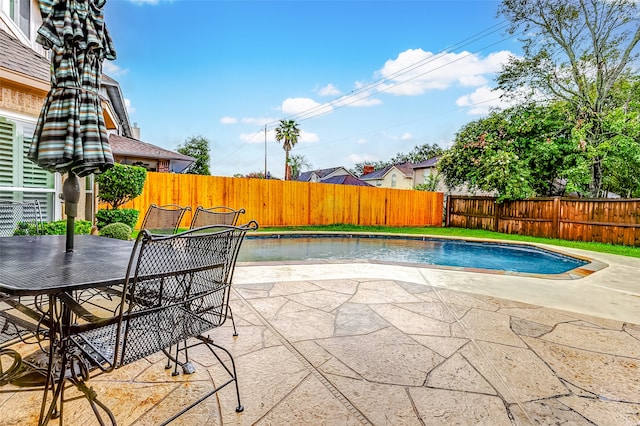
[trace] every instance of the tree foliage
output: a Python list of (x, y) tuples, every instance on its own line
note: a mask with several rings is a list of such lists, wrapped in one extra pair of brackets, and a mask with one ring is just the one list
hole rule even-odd
[(114, 211), (120, 206), (140, 195), (143, 189), (147, 174), (146, 169), (142, 167), (125, 165), (116, 163), (113, 167), (100, 174), (96, 175), (96, 182), (99, 188), (98, 197), (101, 201), (108, 203)]
[(209, 166), (210, 160), (210, 143), (208, 139), (202, 136), (194, 136), (196, 137), (191, 137), (184, 141), (184, 145), (180, 145), (176, 150), (180, 153), (195, 158), (195, 161), (183, 172), (188, 174), (207, 175), (211, 175)]
[(602, 175), (604, 164), (599, 146), (606, 141), (605, 118), (612, 108), (612, 90), (620, 80), (629, 77), (631, 65), (638, 56), (637, 46), (640, 41), (640, 17), (637, 0), (503, 0), (499, 13), (510, 22), (510, 33), (522, 34), (524, 56), (511, 58), (498, 77), (498, 88), (502, 89), (509, 95), (522, 95), (556, 101), (561, 100), (571, 107), (576, 130), (583, 136), (582, 142), (590, 152), (590, 170), (589, 191), (592, 196), (599, 195), (603, 182)]
[(289, 159), (288, 165), (289, 165), (291, 173), (291, 180), (297, 180), (299, 176), (302, 171), (302, 168), (306, 168), (308, 169), (312, 166), (304, 155), (292, 155)]
[(275, 130), (275, 138), (277, 143), (282, 143), (285, 154), (285, 180), (290, 180), (289, 153), (293, 147), (297, 144), (300, 134), (300, 130), (297, 123), (293, 120), (280, 120), (280, 124)]
[(375, 171), (391, 165), (403, 164), (408, 162), (413, 164), (417, 164), (421, 162), (440, 155), (443, 153), (443, 149), (436, 144), (424, 144), (419, 146), (414, 147), (408, 154), (398, 153), (388, 161), (364, 162), (360, 162), (355, 164), (353, 169), (349, 171), (356, 176), (360, 176), (363, 174), (364, 166), (373, 166)]
[(497, 191), (499, 200), (520, 199), (536, 195), (553, 195), (558, 193), (558, 183), (572, 179), (572, 185), (579, 186), (584, 184), (584, 168), (580, 168), (584, 154), (572, 136), (572, 124), (567, 119), (567, 111), (563, 104), (548, 106), (532, 104), (525, 104), (499, 112), (493, 112), (486, 118), (468, 123), (457, 133), (453, 146), (443, 154), (438, 164), (438, 169), (444, 175), (445, 183), (451, 188), (467, 184), (470, 190)]

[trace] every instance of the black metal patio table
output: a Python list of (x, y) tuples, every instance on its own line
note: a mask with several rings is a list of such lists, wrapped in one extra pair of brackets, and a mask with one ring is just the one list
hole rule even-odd
[[(74, 252), (66, 252), (66, 236), (42, 236), (4, 237), (0, 238), (0, 291), (14, 296), (45, 296), (48, 300), (50, 321), (52, 325), (52, 336), (55, 340), (55, 344), (51, 344), (48, 356), (47, 380), (45, 384), (39, 424), (47, 424), (51, 418), (56, 417), (56, 408), (57, 400), (70, 374), (75, 376), (77, 372), (54, 371), (51, 360), (56, 359), (64, 366), (66, 362), (66, 341), (65, 330), (71, 319), (71, 314), (64, 304), (58, 303), (58, 297), (63, 293), (72, 294), (77, 291), (118, 285), (125, 281), (127, 268), (133, 246), (133, 242), (88, 235), (79, 235), (76, 239)], [(47, 407), (49, 387), (53, 387), (53, 399)]]

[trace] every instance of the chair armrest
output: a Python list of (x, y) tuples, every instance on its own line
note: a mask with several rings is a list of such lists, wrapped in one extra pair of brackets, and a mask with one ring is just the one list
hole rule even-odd
[(104, 326), (118, 321), (118, 317), (114, 316), (108, 317), (103, 317), (96, 315), (88, 310), (74, 299), (73, 297), (66, 293), (63, 293), (57, 296), (60, 301), (78, 317), (87, 322), (87, 324), (76, 324), (72, 325), (73, 330), (77, 332), (87, 329), (91, 329), (97, 326)]

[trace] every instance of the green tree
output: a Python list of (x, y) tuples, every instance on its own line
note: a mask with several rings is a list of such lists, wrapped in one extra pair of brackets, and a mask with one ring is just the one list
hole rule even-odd
[(636, 47), (640, 39), (640, 15), (637, 0), (503, 0), (498, 13), (510, 22), (509, 32), (522, 34), (523, 56), (511, 58), (498, 77), (498, 87), (511, 96), (519, 95), (565, 101), (572, 107), (575, 134), (581, 137), (580, 144), (588, 149), (590, 154), (590, 172), (589, 191), (591, 196), (598, 196), (602, 188), (603, 159), (598, 148), (606, 139), (603, 121), (611, 107), (611, 90), (618, 81), (628, 76), (633, 62), (638, 56)]
[(280, 124), (275, 130), (275, 138), (277, 143), (282, 143), (285, 154), (285, 171), (284, 180), (290, 180), (291, 178), (289, 163), (289, 153), (293, 147), (297, 144), (300, 133), (297, 123), (293, 120), (280, 120)]
[(297, 180), (303, 168), (307, 168), (307, 169), (311, 168), (311, 164), (304, 155), (292, 155), (289, 159), (288, 165), (289, 165), (291, 173), (291, 180)]
[(194, 163), (183, 173), (191, 174), (206, 175), (210, 175), (210, 170), (209, 166), (210, 160), (210, 141), (203, 136), (189, 137), (182, 146), (181, 144), (176, 150), (180, 153), (195, 158)]
[(457, 133), (453, 146), (443, 154), (438, 164), (438, 169), (444, 176), (447, 186), (454, 187), (466, 184), (472, 190), (497, 191), (499, 200), (521, 199), (535, 195), (552, 195), (556, 190), (556, 184), (561, 179), (567, 180), (571, 178), (575, 181), (574, 186), (578, 186), (585, 175), (579, 173), (580, 158), (584, 158), (585, 154), (576, 147), (572, 137), (572, 124), (567, 119), (567, 107), (559, 103), (552, 106), (530, 104), (517, 106), (503, 111), (491, 113), (488, 117), (467, 124)]
[(136, 166), (131, 166), (115, 163), (113, 167), (100, 174), (96, 175), (95, 179), (98, 186), (98, 198), (102, 201), (109, 204), (116, 211), (118, 207), (139, 196), (142, 192), (146, 178), (147, 172), (145, 168)]
[(421, 162), (440, 155), (443, 153), (443, 149), (436, 144), (424, 144), (419, 146), (414, 147), (408, 154), (398, 153), (391, 159), (387, 161), (366, 162), (361, 162), (354, 164), (354, 168), (350, 170), (355, 176), (360, 176), (363, 174), (364, 166), (373, 166), (375, 171), (391, 165), (402, 164), (408, 162), (413, 164), (417, 164)]

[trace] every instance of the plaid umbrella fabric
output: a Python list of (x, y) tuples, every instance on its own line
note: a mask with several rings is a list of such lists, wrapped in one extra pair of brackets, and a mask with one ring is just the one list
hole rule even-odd
[(46, 99), (37, 123), (28, 158), (45, 169), (62, 173), (68, 172), (81, 176), (102, 172), (113, 165), (113, 157), (108, 141), (99, 92), (103, 59), (115, 59), (116, 53), (111, 39), (105, 26), (102, 8), (107, 0), (38, 0), (44, 24), (38, 30), (37, 42), (52, 51), (51, 89)]

